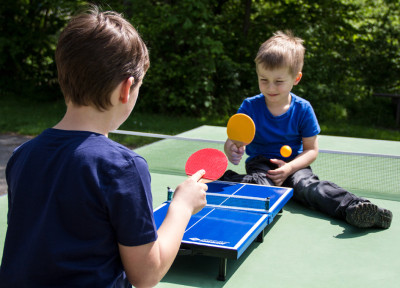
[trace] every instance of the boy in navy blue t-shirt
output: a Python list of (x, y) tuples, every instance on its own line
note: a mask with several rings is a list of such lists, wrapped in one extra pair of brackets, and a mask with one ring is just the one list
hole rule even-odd
[[(291, 93), (292, 87), (298, 84), (301, 79), (305, 51), (302, 39), (293, 36), (290, 32), (286, 34), (279, 31), (272, 37), (261, 45), (255, 60), (259, 86), (261, 94), (245, 99), (237, 112), (246, 114), (252, 118), (256, 127), (256, 134), (253, 142), (245, 147), (238, 148), (229, 138), (225, 144), (225, 152), (231, 163), (238, 165), (245, 151), (249, 156), (246, 161), (246, 169), (247, 175), (240, 175), (230, 170), (225, 173), (221, 180), (291, 187), (294, 189), (294, 199), (310, 208), (316, 209), (333, 217), (345, 220), (352, 225), (362, 228), (372, 227), (389, 228), (392, 218), (392, 214), (389, 210), (380, 208), (363, 198), (358, 197), (329, 181), (320, 181), (312, 171), (310, 165), (316, 158), (318, 154), (318, 145), (317, 136), (321, 131), (315, 114), (309, 102)], [(291, 147), (293, 152), (290, 157), (285, 158), (280, 155), (280, 149), (284, 144)]]
[(177, 187), (166, 217), (158, 232), (154, 223), (150, 182), (150, 175), (146, 161), (133, 151), (107, 138), (109, 132), (119, 127), (130, 114), (135, 104), (143, 78), (149, 66), (149, 56), (146, 46), (132, 25), (115, 12), (100, 12), (95, 6), (87, 12), (74, 17), (61, 34), (56, 51), (56, 60), (60, 85), (64, 95), (67, 108), (64, 118), (56, 125), (15, 150), (7, 165), (6, 172), (9, 205), (8, 216), (8, 226), (0, 272), (1, 287), (108, 287), (153, 286), (157, 284), (170, 267), (178, 251), (185, 228), (191, 216), (204, 207), (206, 185), (198, 182), (205, 172), (201, 170)]

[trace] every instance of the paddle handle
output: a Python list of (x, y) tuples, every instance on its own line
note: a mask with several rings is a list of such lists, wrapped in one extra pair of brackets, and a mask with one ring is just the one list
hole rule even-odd
[(238, 148), (248, 145), (250, 143), (246, 143), (239, 141), (230, 139), (237, 147)]

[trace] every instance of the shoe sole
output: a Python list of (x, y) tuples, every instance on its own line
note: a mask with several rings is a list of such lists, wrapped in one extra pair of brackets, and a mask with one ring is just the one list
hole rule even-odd
[(357, 204), (347, 215), (346, 220), (347, 222), (357, 227), (362, 228), (377, 227), (386, 229), (390, 227), (392, 219), (392, 214), (390, 210), (379, 208), (374, 204), (367, 202)]

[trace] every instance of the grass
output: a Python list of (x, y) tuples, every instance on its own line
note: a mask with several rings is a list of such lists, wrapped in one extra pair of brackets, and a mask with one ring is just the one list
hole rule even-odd
[[(14, 133), (24, 135), (37, 135), (46, 128), (53, 126), (61, 119), (65, 111), (65, 105), (63, 101), (38, 101), (18, 98), (13, 96), (2, 94), (0, 100), (0, 133)], [(142, 113), (140, 109), (136, 109), (124, 124), (119, 129), (126, 130), (174, 135), (203, 125), (225, 126), (229, 117), (222, 117), (211, 119), (182, 116), (165, 115)], [(400, 129), (390, 129), (357, 123), (342, 120), (325, 123), (320, 123), (323, 135), (341, 136), (387, 140), (400, 141)], [(111, 134), (110, 138), (132, 148), (153, 142), (158, 139), (143, 137)]]
[[(59, 122), (63, 116), (66, 108), (63, 100), (57, 101), (29, 101), (26, 99), (18, 99), (14, 97), (4, 97), (0, 98), (0, 133), (5, 134), (9, 133), (34, 136), (39, 134), (45, 129), (53, 126)], [(210, 125), (223, 126), (227, 123), (227, 118), (215, 119), (210, 119), (190, 117), (184, 116), (180, 117), (176, 116), (142, 113), (138, 110), (134, 110), (128, 119), (119, 129), (124, 130), (158, 133), (163, 134), (173, 135), (204, 125)], [(153, 142), (158, 139), (144, 137), (110, 134), (110, 138), (132, 148)]]

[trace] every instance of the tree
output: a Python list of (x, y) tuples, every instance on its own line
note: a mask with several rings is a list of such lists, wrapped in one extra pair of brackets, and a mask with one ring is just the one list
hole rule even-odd
[(49, 91), (49, 87), (57, 87), (54, 59), (55, 44), (58, 33), (69, 17), (71, 12), (76, 10), (82, 3), (82, 1), (54, 1), (22, 0), (3, 0), (0, 10), (1, 11), (0, 22), (0, 68), (2, 75), (1, 80), (1, 88), (10, 91), (14, 91), (20, 93), (28, 93), (34, 91)]
[[(276, 31), (289, 29), (305, 40), (306, 56), (301, 85), (296, 86), (294, 92), (312, 102), (320, 120), (356, 117), (374, 124), (377, 116), (364, 113), (373, 107), (381, 106), (383, 112), (388, 107), (386, 99), (376, 99), (371, 96), (373, 92), (389, 92), (398, 93), (400, 87), (399, 80), (400, 71), (399, 18), (400, 2), (396, 0), (284, 0), (277, 1), (255, 0), (148, 0), (100, 0), (89, 2), (123, 13), (139, 31), (150, 49), (151, 67), (146, 76), (138, 103), (139, 109), (146, 111), (179, 114), (192, 114), (200, 116), (217, 115), (225, 117), (235, 112), (244, 98), (258, 93), (254, 59), (260, 45)], [(9, 91), (31, 88), (57, 87), (56, 74), (53, 58), (58, 33), (72, 14), (88, 2), (74, 1), (4, 0), (0, 9), (0, 52), (1, 85), (1, 89)]]

